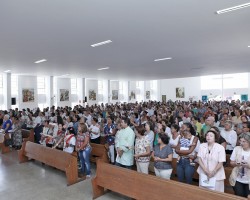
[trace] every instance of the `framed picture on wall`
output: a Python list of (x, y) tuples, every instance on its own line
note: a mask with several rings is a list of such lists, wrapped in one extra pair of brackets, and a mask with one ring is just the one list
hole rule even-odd
[(246, 94), (242, 94), (241, 97), (241, 101), (248, 101), (248, 95)]
[(146, 99), (150, 99), (150, 91), (146, 91)]
[(118, 100), (118, 90), (112, 90), (112, 100)]
[(208, 96), (207, 95), (203, 95), (202, 97), (202, 101), (205, 102), (207, 102), (208, 98)]
[(167, 95), (162, 95), (162, 102), (166, 102), (166, 98), (167, 100), (166, 96)]
[(131, 100), (134, 99), (136, 99), (136, 96), (135, 91), (131, 91), (130, 94)]
[(183, 87), (177, 87), (176, 90), (176, 98), (185, 98), (185, 88)]
[(60, 94), (59, 92), (60, 96), (60, 101), (69, 101), (69, 90), (67, 89), (60, 89)]
[(35, 89), (22, 89), (22, 98), (23, 102), (34, 102), (35, 101), (34, 90)]
[(92, 101), (96, 101), (96, 94), (95, 90), (89, 90), (89, 100)]

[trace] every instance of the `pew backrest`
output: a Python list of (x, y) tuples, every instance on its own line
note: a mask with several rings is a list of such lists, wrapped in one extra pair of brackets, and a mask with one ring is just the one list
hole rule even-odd
[(127, 196), (134, 199), (141, 200), (149, 199), (154, 200), (177, 199), (184, 199), (201, 200), (199, 199), (208, 200), (218, 200), (216, 199), (225, 200), (240, 200), (246, 199), (237, 196), (224, 193), (221, 193), (182, 183), (170, 180), (166, 180), (155, 176), (143, 174), (138, 172), (122, 168), (105, 163), (98, 159), (97, 166), (96, 177), (92, 180), (93, 196), (93, 200), (104, 194), (104, 188)]
[(22, 149), (18, 151), (19, 162), (22, 163), (28, 161), (29, 159), (33, 159), (66, 172), (67, 180), (69, 185), (76, 183), (78, 178), (77, 165), (77, 158), (74, 156), (66, 152), (55, 149), (50, 148), (28, 141), (23, 143)]
[(23, 141), (29, 141), (34, 142), (34, 129), (29, 130), (25, 129), (23, 129), (21, 130), (22, 134)]
[(90, 157), (91, 162), (96, 162), (98, 158), (99, 159), (102, 159), (104, 163), (105, 162), (109, 162), (108, 153), (108, 147), (106, 145), (100, 144), (90, 143), (91, 148), (92, 146), (91, 155), (91, 159)]

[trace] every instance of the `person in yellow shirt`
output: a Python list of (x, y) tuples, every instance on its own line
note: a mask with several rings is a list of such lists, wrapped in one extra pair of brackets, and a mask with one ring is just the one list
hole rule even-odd
[(199, 135), (201, 138), (201, 133), (202, 125), (199, 121), (198, 117), (194, 116), (191, 118), (191, 121), (193, 125), (194, 127), (195, 125), (196, 131)]

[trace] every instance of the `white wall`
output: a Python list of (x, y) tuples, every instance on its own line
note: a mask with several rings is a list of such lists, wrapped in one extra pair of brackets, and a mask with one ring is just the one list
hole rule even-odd
[[(116, 104), (115, 103), (120, 101), (119, 88), (119, 81), (110, 81), (110, 94), (109, 95), (110, 99), (110, 103)], [(112, 97), (112, 92), (113, 90), (117, 90), (118, 92), (118, 99), (117, 100), (113, 100)]]
[[(88, 106), (89, 105), (97, 104), (98, 102), (98, 80), (88, 79), (86, 79), (86, 86), (85, 93), (87, 97)], [(96, 93), (96, 100), (94, 101), (90, 100), (89, 97), (89, 92), (90, 90), (94, 90)]]
[[(19, 76), (18, 79), (18, 100), (17, 104), (20, 110), (25, 108), (29, 108), (31, 109), (36, 108), (38, 107), (38, 103), (37, 86), (37, 77), (35, 76)], [(22, 95), (22, 90), (24, 89), (34, 89), (34, 98), (35, 96), (34, 102), (23, 102)]]
[[(174, 101), (179, 100), (184, 101), (188, 101), (190, 97), (194, 97), (198, 99), (196, 100), (200, 100), (201, 98), (201, 84), (200, 77), (191, 77), (189, 78), (185, 78), (171, 79), (167, 79), (159, 80), (159, 85), (158, 89), (160, 101), (161, 101), (161, 97), (162, 95), (166, 95), (167, 100), (171, 100), (170, 99)], [(183, 98), (176, 98), (176, 88), (179, 87), (183, 87), (185, 91), (185, 97)]]
[[(72, 101), (71, 100), (71, 79), (69, 78), (56, 78), (56, 82), (57, 92), (56, 98), (57, 106), (61, 107), (70, 106), (71, 106)], [(60, 89), (65, 89), (69, 90), (69, 101), (60, 101)]]

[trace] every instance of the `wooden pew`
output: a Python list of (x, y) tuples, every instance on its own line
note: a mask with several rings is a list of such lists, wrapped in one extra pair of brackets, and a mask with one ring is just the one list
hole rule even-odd
[(134, 199), (141, 200), (149, 199), (152, 200), (180, 199), (186, 198), (184, 199), (201, 200), (199, 199), (208, 200), (241, 200), (246, 199), (234, 195), (207, 190), (199, 187), (181, 183), (171, 180), (167, 180), (157, 177), (140, 173), (135, 171), (122, 168), (105, 163), (98, 159), (97, 164), (97, 169), (95, 178), (92, 179), (93, 199), (96, 199), (104, 194), (106, 189), (119, 193)]
[(232, 187), (229, 182), (229, 178), (233, 169), (232, 167), (224, 167), (226, 178), (224, 182), (225, 192), (230, 194), (234, 194), (234, 191)]
[(56, 149), (49, 148), (29, 141), (23, 143), (21, 150), (18, 151), (19, 163), (27, 162), (29, 159), (33, 159), (66, 172), (67, 181), (67, 185), (71, 185), (80, 181), (78, 179), (78, 174), (77, 159), (76, 157), (66, 152), (61, 151)]
[(5, 146), (4, 142), (5, 138), (4, 137), (5, 135), (1, 133), (0, 134), (0, 146), (2, 155), (3, 154), (11, 152), (10, 151), (10, 147), (9, 146)]
[(98, 160), (96, 159), (100, 159), (104, 162), (109, 163), (108, 152), (108, 147), (106, 145), (100, 144), (90, 143), (90, 144), (92, 148), (90, 160), (91, 162), (95, 162)]
[(21, 130), (22, 134), (23, 141), (27, 141), (34, 142), (34, 129), (29, 130), (25, 129), (23, 129)]

